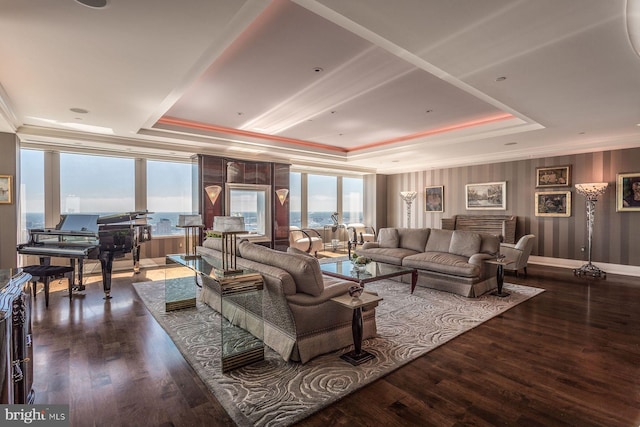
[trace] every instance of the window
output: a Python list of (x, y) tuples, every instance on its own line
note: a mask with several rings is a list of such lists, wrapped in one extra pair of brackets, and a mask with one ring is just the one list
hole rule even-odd
[(62, 214), (71, 213), (87, 213), (103, 215), (117, 213), (135, 211), (134, 159), (64, 153), (60, 153), (60, 205)]
[(176, 227), (179, 214), (193, 214), (193, 202), (192, 179), (193, 165), (190, 163), (148, 160), (146, 164), (147, 174), (147, 209), (153, 213), (147, 221), (152, 227), (152, 235), (156, 236), (169, 235), (184, 235), (184, 230)]
[(22, 242), (26, 242), (28, 238), (28, 230), (34, 228), (45, 228), (45, 214), (44, 210), (45, 206), (44, 189), (44, 152), (40, 151), (22, 149), (20, 153), (20, 183), (19, 194), (21, 202), (21, 232), (19, 240)]
[(240, 216), (244, 217), (246, 230), (252, 234), (256, 235), (256, 240), (261, 240), (261, 237), (267, 237), (270, 241), (271, 235), (271, 217), (270, 194), (270, 186), (260, 185), (236, 184), (227, 184), (227, 198), (228, 202), (226, 215), (231, 216)]
[(313, 228), (320, 227), (333, 223), (331, 216), (337, 209), (337, 176), (314, 175), (310, 174), (308, 176), (307, 196), (308, 204), (308, 227)]
[(300, 227), (302, 228), (302, 208), (301, 204), (302, 198), (301, 185), (301, 173), (295, 172), (291, 172), (290, 175), (289, 201), (290, 213), (290, 225)]
[(364, 192), (363, 185), (363, 178), (342, 177), (342, 219), (345, 224), (356, 223), (363, 223), (363, 196)]

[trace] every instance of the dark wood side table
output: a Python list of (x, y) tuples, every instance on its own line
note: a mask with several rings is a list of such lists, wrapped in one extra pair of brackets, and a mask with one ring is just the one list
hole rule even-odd
[(352, 327), (354, 350), (339, 356), (353, 365), (358, 365), (375, 358), (373, 354), (362, 350), (363, 327), (362, 312), (362, 308), (366, 306), (377, 305), (383, 298), (367, 292), (363, 292), (358, 298), (354, 298), (347, 294), (337, 297), (332, 298), (331, 300), (343, 306), (353, 310)]
[(506, 297), (510, 295), (508, 292), (503, 292), (504, 276), (504, 266), (512, 262), (511, 260), (507, 259), (500, 259), (502, 260), (494, 259), (485, 260), (486, 263), (496, 265), (497, 267), (497, 277), (496, 275), (497, 283), (497, 291), (492, 292), (491, 294), (500, 297)]

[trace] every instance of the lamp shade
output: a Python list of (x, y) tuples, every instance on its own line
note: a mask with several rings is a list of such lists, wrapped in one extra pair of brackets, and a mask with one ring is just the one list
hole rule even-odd
[(214, 231), (223, 232), (240, 232), (245, 231), (245, 226), (244, 217), (230, 216), (214, 216), (213, 229)]
[(402, 191), (400, 194), (402, 199), (407, 202), (413, 201), (416, 197), (417, 196), (417, 192), (413, 191)]
[(205, 187), (205, 191), (207, 194), (213, 205), (215, 205), (216, 202), (222, 189), (222, 187), (217, 185), (213, 185)]
[(608, 186), (608, 183), (584, 183), (575, 185), (576, 191), (580, 194), (584, 196), (588, 199), (594, 199), (605, 192)]

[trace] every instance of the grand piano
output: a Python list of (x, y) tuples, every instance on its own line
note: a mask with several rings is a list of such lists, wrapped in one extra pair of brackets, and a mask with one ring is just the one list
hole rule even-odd
[(104, 216), (84, 214), (70, 214), (62, 215), (60, 223), (53, 229), (29, 229), (29, 242), (17, 245), (17, 252), (24, 255), (35, 255), (40, 257), (40, 264), (48, 264), (51, 257), (58, 257), (69, 258), (71, 265), (74, 269), (72, 280), (75, 284), (76, 260), (78, 281), (73, 289), (84, 290), (82, 282), (83, 264), (84, 259), (99, 259), (101, 266), (105, 299), (111, 298), (111, 277), (114, 258), (121, 258), (127, 253), (132, 252), (134, 272), (139, 273), (140, 244), (151, 239), (151, 226), (146, 223), (148, 211), (135, 211)]

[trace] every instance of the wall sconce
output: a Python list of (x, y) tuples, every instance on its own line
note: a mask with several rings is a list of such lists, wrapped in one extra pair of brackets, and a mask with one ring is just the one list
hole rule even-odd
[(592, 255), (592, 240), (595, 211), (595, 203), (597, 202), (597, 198), (607, 190), (608, 183), (587, 183), (585, 184), (576, 184), (575, 186), (577, 193), (585, 196), (586, 200), (587, 221), (588, 231), (588, 263), (578, 269), (574, 269), (574, 274), (578, 276), (585, 275), (589, 275), (593, 277), (606, 277), (606, 273), (591, 263)]
[(277, 195), (279, 202), (280, 200), (281, 205), (284, 205), (285, 202), (289, 191), (288, 189), (278, 189), (280, 190), (276, 190), (275, 192)]
[(405, 202), (407, 206), (407, 227), (410, 228), (411, 224), (411, 206), (413, 201), (416, 197), (417, 196), (417, 192), (413, 191), (402, 191), (400, 194), (401, 197)]
[(222, 191), (222, 187), (217, 185), (211, 185), (206, 187), (205, 186), (205, 191), (207, 194), (212, 203), (212, 205), (215, 205), (221, 191)]

